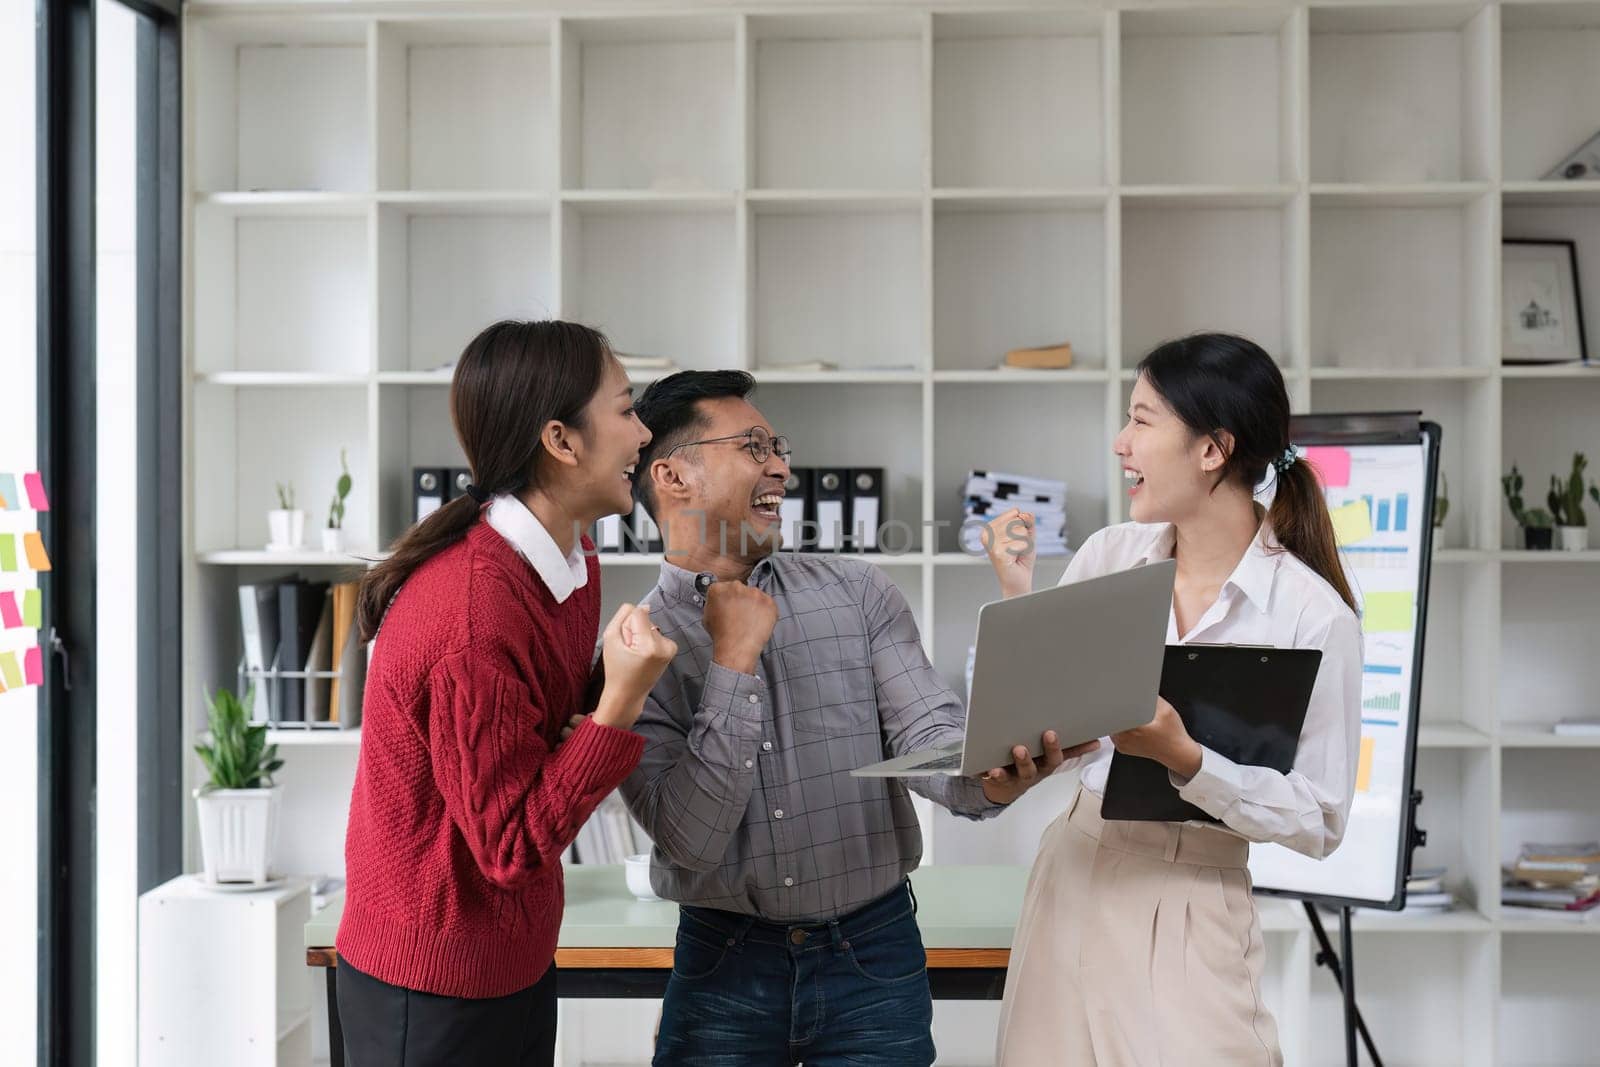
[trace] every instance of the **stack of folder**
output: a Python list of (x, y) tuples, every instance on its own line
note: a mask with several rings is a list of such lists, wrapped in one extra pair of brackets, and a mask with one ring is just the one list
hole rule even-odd
[(333, 584), (290, 578), (241, 585), (238, 589), (242, 652), (239, 667), (241, 693), (253, 690), (253, 720), (276, 727), (349, 728), (359, 725), (367, 655), (355, 624), (358, 588), (355, 582)]
[(961, 533), (962, 550), (972, 555), (985, 552), (983, 526), (1013, 507), (1035, 515), (1034, 532), (1036, 553), (1039, 557), (1064, 556), (1068, 554), (1065, 506), (1067, 486), (1062, 481), (994, 471), (976, 470), (969, 473), (963, 491), (964, 520)]

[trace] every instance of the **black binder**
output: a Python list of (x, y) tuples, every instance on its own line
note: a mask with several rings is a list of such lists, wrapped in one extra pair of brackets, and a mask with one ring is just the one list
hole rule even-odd
[[(1282, 649), (1254, 646), (1190, 644), (1166, 647), (1159, 692), (1177, 711), (1190, 735), (1200, 744), (1240, 764), (1269, 767), (1285, 774), (1291, 769), (1323, 653), (1317, 649)], [(1182, 799), (1170, 781), (1168, 769), (1157, 761), (1116, 752), (1110, 764), (1101, 815), (1107, 820), (1219, 822), (1200, 808)]]
[(810, 535), (804, 524), (813, 520), (812, 514), (813, 472), (810, 468), (792, 468), (785, 484), (785, 496), (780, 508), (780, 527), (782, 534), (782, 550), (799, 551), (806, 547)]
[[(279, 648), (276, 665), (279, 671), (304, 672), (329, 588), (327, 582), (309, 582), (297, 579), (282, 582), (279, 586)], [(279, 722), (300, 722), (305, 720), (304, 678), (279, 678), (281, 699), (277, 708)]]
[(446, 502), (467, 494), (467, 487), (472, 484), (472, 476), (469, 468), (446, 468), (447, 477), (446, 492), (445, 498)]
[(884, 468), (857, 468), (849, 471), (849, 546), (854, 552), (879, 552), (878, 533), (884, 521), (883, 502)]
[(849, 501), (848, 470), (841, 468), (820, 468), (814, 472), (814, 491), (812, 495), (816, 533), (815, 550), (838, 552), (844, 548), (849, 529), (848, 505)]
[(447, 500), (447, 473), (444, 469), (418, 467), (413, 469), (413, 522), (420, 522), (435, 510), (442, 506)]

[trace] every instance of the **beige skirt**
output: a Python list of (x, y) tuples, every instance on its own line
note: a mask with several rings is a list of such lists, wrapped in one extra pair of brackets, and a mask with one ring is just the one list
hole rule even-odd
[(1048, 826), (1032, 869), (1010, 957), (996, 1053), (998, 1067), (1081, 1067), (1168, 1067), (1210, 1065), (1279, 1067), (1282, 1063), (1275, 1022), (1260, 998), (1264, 947), (1247, 869), (1248, 843), (1223, 829), (1174, 823), (1103, 822), (1098, 797), (1080, 788), (1067, 812)]

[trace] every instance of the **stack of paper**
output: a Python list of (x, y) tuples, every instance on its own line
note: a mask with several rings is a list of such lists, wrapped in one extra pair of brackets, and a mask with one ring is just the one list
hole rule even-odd
[(1014, 507), (1034, 515), (1034, 537), (1037, 556), (1043, 557), (1067, 555), (1066, 483), (1055, 480), (1002, 472), (977, 470), (969, 473), (963, 492), (964, 521), (961, 531), (962, 550), (971, 554), (983, 554), (986, 550), (984, 528), (988, 522)]
[(1553, 728), (1553, 733), (1559, 736), (1600, 736), (1600, 719), (1564, 719), (1557, 722)]
[(1510, 908), (1541, 909), (1548, 913), (1588, 913), (1600, 907), (1600, 842), (1590, 841), (1578, 843), (1543, 844), (1529, 843), (1524, 845), (1516, 862), (1504, 869), (1502, 904)]
[(1446, 867), (1414, 870), (1406, 882), (1405, 911), (1446, 911), (1455, 905), (1454, 894), (1445, 887)]

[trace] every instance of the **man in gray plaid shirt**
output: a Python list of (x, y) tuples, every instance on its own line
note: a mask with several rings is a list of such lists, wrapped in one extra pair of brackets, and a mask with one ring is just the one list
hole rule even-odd
[(680, 925), (655, 1058), (658, 1067), (704, 1064), (930, 1064), (934, 1057), (926, 960), (906, 877), (920, 862), (922, 838), (906, 785), (966, 818), (989, 818), (1060, 764), (1065, 755), (1048, 733), (1038, 765), (1019, 744), (1016, 764), (979, 778), (853, 778), (851, 768), (962, 739), (963, 705), (929, 663), (905, 597), (876, 566), (830, 555), (775, 553), (790, 449), (747, 398), (755, 382), (744, 372), (681, 372), (651, 385), (635, 410), (652, 434), (634, 475), (638, 495), (662, 528), (668, 553), (656, 586), (644, 599), (659, 627), (681, 650), (650, 696), (635, 728), (647, 741), (639, 766), (622, 788), (628, 806), (655, 843), (651, 880), (657, 893), (681, 905)]

